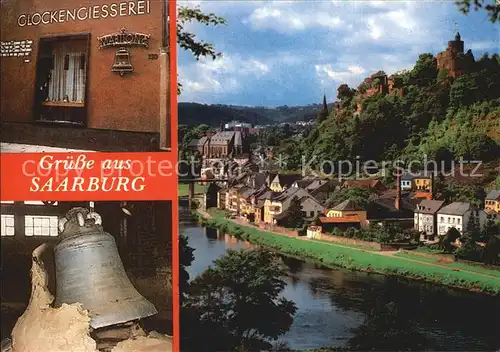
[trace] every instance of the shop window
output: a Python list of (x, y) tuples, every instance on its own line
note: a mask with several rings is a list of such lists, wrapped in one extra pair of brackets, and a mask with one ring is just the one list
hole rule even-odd
[(40, 121), (79, 124), (85, 124), (85, 100), (88, 66), (88, 35), (46, 38), (41, 38), (37, 68), (37, 105), (38, 109), (36, 118)]
[(36, 236), (58, 236), (58, 216), (47, 216), (25, 215), (25, 235), (29, 237)]
[(1, 214), (1, 236), (14, 236), (15, 232), (15, 227), (14, 222), (15, 224), (15, 219), (14, 215)]

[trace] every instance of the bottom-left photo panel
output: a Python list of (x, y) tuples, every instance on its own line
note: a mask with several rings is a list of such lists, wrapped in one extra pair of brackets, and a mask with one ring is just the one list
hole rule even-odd
[(1, 351), (92, 351), (133, 352), (172, 351), (172, 315), (172, 201), (87, 201), (83, 202), (1, 201)]

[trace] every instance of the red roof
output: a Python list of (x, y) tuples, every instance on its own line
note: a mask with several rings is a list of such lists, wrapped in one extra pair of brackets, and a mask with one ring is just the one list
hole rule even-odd
[(358, 223), (361, 221), (358, 215), (350, 215), (352, 216), (334, 217), (321, 217), (319, 218), (322, 224), (323, 223)]
[(414, 196), (414, 198), (425, 198), (431, 200), (432, 198), (432, 193), (426, 192), (416, 192)]
[(369, 188), (374, 188), (379, 184), (381, 184), (380, 180), (376, 179), (362, 179), (360, 180), (347, 180), (344, 182), (344, 186), (348, 187)]

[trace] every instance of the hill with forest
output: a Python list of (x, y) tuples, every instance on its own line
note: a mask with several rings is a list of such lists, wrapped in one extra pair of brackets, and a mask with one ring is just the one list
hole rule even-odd
[(390, 76), (380, 71), (367, 78), (355, 89), (343, 84), (337, 90), (338, 100), (333, 109), (318, 114), (316, 126), (307, 135), (279, 138), (281, 153), (288, 157), (288, 168), (299, 167), (302, 154), (309, 158), (314, 155), (320, 160), (355, 160), (356, 156), (361, 160), (421, 160), (425, 154), (428, 160), (456, 160), (460, 158), (487, 161), (500, 159), (500, 58), (498, 54), (491, 55), (485, 54), (478, 60), (469, 52), (456, 55), (461, 65), (461, 71), (452, 71), (446, 68), (438, 68), (438, 59), (429, 53), (421, 54), (412, 69), (395, 73)]
[(214, 127), (219, 126), (221, 123), (233, 120), (250, 123), (254, 125), (263, 125), (284, 122), (293, 122), (314, 119), (321, 109), (321, 104), (314, 104), (306, 106), (280, 106), (275, 108), (261, 107), (253, 107), (229, 105), (210, 105), (195, 103), (182, 102), (178, 104), (179, 113), (179, 123), (190, 126), (204, 124)]

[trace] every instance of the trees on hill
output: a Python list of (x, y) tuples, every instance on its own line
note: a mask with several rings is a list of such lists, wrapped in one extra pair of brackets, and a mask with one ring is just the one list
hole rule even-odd
[(191, 351), (252, 351), (269, 349), (272, 342), (287, 331), (291, 326), (296, 309), (295, 304), (281, 296), (285, 283), (286, 272), (279, 259), (275, 254), (262, 250), (242, 250), (238, 251), (228, 250), (226, 255), (216, 260), (212, 266), (191, 282), (188, 293), (184, 299), (183, 312), (181, 316), (181, 325), (183, 332), (182, 348)]
[[(292, 140), (279, 139), (280, 145), (285, 146), (292, 142), (295, 148), (289, 149), (290, 153), (300, 149), (308, 161), (314, 155), (319, 163), (325, 160), (353, 160), (357, 157), (362, 160), (375, 160), (379, 161), (391, 159), (414, 160), (422, 160), (424, 154), (431, 158), (445, 155), (448, 161), (462, 157), (466, 159), (479, 159), (486, 162), (500, 157), (500, 146), (493, 138), (499, 131), (496, 122), (500, 116), (500, 61), (498, 55), (486, 55), (470, 66), (470, 71), (457, 78), (448, 77), (447, 72), (437, 70), (436, 61), (432, 54), (421, 54), (411, 70), (396, 73), (392, 77), (404, 91), (404, 96), (377, 94), (368, 97), (360, 96), (375, 79), (365, 80), (356, 91), (345, 85), (339, 86), (338, 97), (341, 102), (341, 110), (334, 109), (329, 116), (306, 137)], [(361, 112), (355, 110), (358, 103), (362, 106)], [(282, 151), (284, 156), (288, 151)]]

